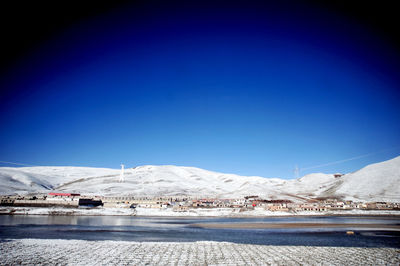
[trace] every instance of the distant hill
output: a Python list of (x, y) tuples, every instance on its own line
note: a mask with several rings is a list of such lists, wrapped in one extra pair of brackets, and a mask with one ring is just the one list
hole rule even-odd
[(14, 168), (6, 167), (0, 168), (0, 194), (21, 194), (33, 192), (41, 192), (46, 193), (52, 191), (69, 192), (98, 195), (124, 195), (147, 196), (173, 196), (182, 195), (227, 198), (234, 198), (249, 195), (257, 195), (270, 199), (289, 199), (295, 201), (304, 201), (311, 198), (329, 198), (333, 197), (361, 201), (400, 201), (400, 156), (391, 160), (370, 165), (358, 171), (336, 178), (331, 174), (325, 174), (319, 173), (307, 175), (298, 179), (290, 180), (252, 176), (248, 177), (231, 174), (226, 174), (209, 171), (193, 167), (185, 167), (168, 165), (162, 166), (141, 166), (125, 170), (125, 182), (119, 182), (120, 169), (76, 167), (28, 167)]

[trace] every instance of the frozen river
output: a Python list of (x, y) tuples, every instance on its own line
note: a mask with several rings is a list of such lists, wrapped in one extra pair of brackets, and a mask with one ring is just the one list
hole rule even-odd
[[(260, 218), (187, 218), (110, 216), (47, 216), (1, 215), (0, 220), (0, 239), (53, 239), (76, 240), (102, 240), (148, 242), (188, 242), (205, 241), (228, 242), (241, 244), (307, 246), (346, 247), (368, 247), (379, 248), (383, 247), (400, 248), (400, 233), (399, 229), (400, 221), (399, 217), (282, 217)], [(353, 230), (356, 234), (350, 235), (346, 234), (346, 230)], [(303, 226), (313, 223), (312, 227)], [(301, 224), (302, 226), (289, 226)], [(275, 228), (269, 228), (272, 224)]]
[[(241, 218), (180, 218), (112, 216), (43, 216), (1, 215), (0, 220), (0, 265), (18, 265), (22, 264), (37, 265), (191, 265), (400, 265), (400, 247), (399, 218), (391, 217), (305, 217)], [(355, 235), (347, 235), (346, 230), (353, 230)]]

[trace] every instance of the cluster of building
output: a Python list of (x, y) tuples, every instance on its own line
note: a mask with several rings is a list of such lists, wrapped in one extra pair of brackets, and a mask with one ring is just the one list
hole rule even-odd
[(0, 197), (0, 206), (17, 206), (38, 207), (68, 207), (72, 208), (81, 206), (88, 207), (93, 207), (102, 206), (103, 204), (101, 200), (94, 198), (72, 193), (55, 193), (51, 193), (26, 196), (4, 196)]
[(400, 203), (384, 202), (362, 202), (344, 201), (336, 199), (312, 200), (303, 203), (293, 202), (289, 200), (271, 200), (263, 199), (257, 196), (248, 196), (237, 199), (197, 198), (183, 196), (175, 197), (160, 197), (108, 196), (86, 196), (78, 194), (68, 193), (52, 193), (29, 196), (4, 196), (0, 197), (0, 206), (20, 206), (43, 207), (52, 207), (56, 206), (63, 207), (77, 207), (81, 206), (88, 207), (93, 207), (102, 206), (106, 208), (152, 208), (165, 209), (172, 208), (173, 211), (182, 212), (197, 208), (236, 208), (242, 211), (256, 209), (263, 209), (267, 211), (295, 212), (306, 211), (323, 212), (333, 210), (352, 210), (356, 209), (369, 210), (400, 210)]
[(203, 199), (189, 200), (183, 204), (175, 205), (174, 208), (178, 211), (184, 211), (190, 208), (240, 208), (241, 210), (262, 209), (268, 211), (295, 212), (306, 211), (323, 212), (333, 210), (352, 210), (356, 209), (367, 210), (400, 210), (400, 203), (386, 202), (364, 202), (342, 201), (337, 199), (311, 200), (303, 203), (293, 202), (289, 200), (268, 200), (262, 199), (256, 196), (250, 196), (239, 199)]
[(280, 202), (268, 201), (259, 205), (263, 206), (266, 210), (275, 211), (282, 211), (293, 212), (306, 211), (323, 212), (335, 210), (358, 210), (356, 209), (365, 210), (400, 210), (400, 203), (380, 202), (354, 202), (350, 200), (346, 201), (339, 200), (335, 199), (329, 199), (325, 200), (320, 200), (318, 201), (314, 200), (304, 203)]

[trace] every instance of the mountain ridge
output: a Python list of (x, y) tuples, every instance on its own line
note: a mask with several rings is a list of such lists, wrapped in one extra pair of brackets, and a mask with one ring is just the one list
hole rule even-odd
[(349, 199), (357, 201), (400, 201), (400, 197), (396, 195), (400, 190), (400, 156), (390, 160), (366, 166), (357, 171), (335, 178), (334, 174), (315, 173), (306, 175), (297, 179), (287, 180), (276, 178), (267, 178), (256, 176), (244, 176), (220, 173), (194, 167), (167, 165), (146, 165), (125, 169), (125, 179), (123, 183), (119, 182), (120, 169), (64, 166), (52, 167), (0, 167), (0, 194), (6, 195), (13, 194), (40, 193), (47, 193), (51, 191), (67, 192), (94, 195), (172, 196), (180, 195), (202, 197), (237, 198), (249, 195), (256, 195), (268, 199), (286, 199), (296, 201), (319, 198), (334, 198)]

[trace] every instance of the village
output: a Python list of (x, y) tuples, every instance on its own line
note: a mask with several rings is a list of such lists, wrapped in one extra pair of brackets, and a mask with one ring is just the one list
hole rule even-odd
[(262, 210), (274, 212), (286, 212), (290, 213), (305, 212), (319, 212), (357, 210), (400, 210), (400, 203), (386, 202), (354, 202), (350, 200), (330, 199), (311, 199), (301, 203), (283, 199), (263, 199), (256, 195), (235, 199), (200, 198), (185, 196), (163, 197), (146, 197), (124, 196), (92, 196), (70, 193), (60, 193), (53, 192), (46, 194), (40, 194), (25, 196), (0, 196), (0, 206), (27, 207), (36, 207), (93, 208), (128, 208), (171, 209), (175, 212), (185, 212), (194, 209), (213, 209), (230, 208), (240, 210), (238, 212), (256, 210)]

